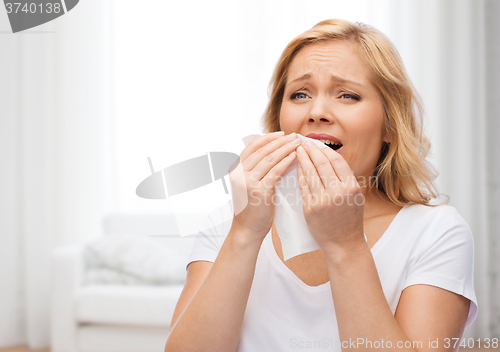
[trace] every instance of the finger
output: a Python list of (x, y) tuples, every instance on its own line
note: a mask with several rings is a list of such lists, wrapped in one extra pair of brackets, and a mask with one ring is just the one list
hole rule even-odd
[[(318, 173), (319, 176), (322, 181), (325, 188), (330, 188), (335, 186), (339, 181), (339, 179), (329, 159), (322, 151), (319, 147), (314, 144), (310, 142), (305, 142), (304, 146)], [(325, 146), (324, 148), (331, 149)]]
[(320, 148), (320, 150), (328, 159), (340, 181), (346, 183), (350, 180), (356, 179), (354, 175), (348, 164), (342, 156), (342, 155), (330, 148), (325, 146), (325, 148)]
[(299, 161), (297, 164), (297, 172), (299, 187), (300, 188), (303, 199), (309, 199), (311, 192), (308, 185), (307, 180), (303, 172), (303, 171)]
[(299, 146), (301, 142), (299, 138), (295, 138), (279, 148), (260, 160), (258, 164), (251, 170), (249, 171), (254, 179), (260, 180), (276, 165)]
[(269, 189), (274, 189), (278, 181), (285, 172), (293, 162), (296, 156), (295, 149), (290, 154), (285, 157), (280, 161), (267, 173), (263, 179), (263, 181)]
[(269, 133), (254, 140), (247, 145), (244, 149), (240, 155), (240, 160), (242, 163), (252, 154), (259, 149), (271, 142), (283, 136), (285, 132), (281, 131), (277, 131), (279, 132)]
[[(281, 147), (285, 145), (289, 142), (297, 138), (296, 134), (293, 133), (288, 135), (280, 137), (274, 140), (273, 140), (256, 150), (243, 161), (244, 169), (248, 171), (248, 170), (252, 170), (264, 159), (277, 150)], [(266, 174), (271, 167), (275, 165), (275, 163), (266, 170)], [(290, 149), (283, 157), (289, 154), (291, 151)]]
[(317, 194), (321, 194), (324, 187), (320, 179), (316, 169), (309, 156), (306, 150), (301, 145), (297, 149), (297, 153), (298, 161), (301, 165), (303, 174), (307, 181), (308, 186), (311, 192)]

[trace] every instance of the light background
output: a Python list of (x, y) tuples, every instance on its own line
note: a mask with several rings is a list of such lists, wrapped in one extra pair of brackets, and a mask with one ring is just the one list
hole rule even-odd
[(0, 9), (0, 156), (1, 160), (0, 235), (0, 310), (3, 322), (0, 326), (0, 346), (25, 343), (33, 347), (45, 347), (49, 342), (50, 254), (58, 246), (84, 242), (100, 236), (101, 217), (113, 211), (150, 212), (168, 212), (168, 202), (139, 199), (134, 189), (150, 172), (147, 157), (151, 157), (156, 170), (211, 151), (241, 152), (243, 135), (261, 132), (259, 122), (267, 102), (268, 83), (280, 53), (292, 38), (326, 18), (341, 18), (370, 24), (381, 30), (394, 42), (425, 105), (427, 126), (433, 145), (431, 160), (440, 173), (438, 186), (469, 224), (475, 237), (475, 282), (480, 314), (467, 336), (492, 337), (500, 335), (500, 160), (498, 156), (500, 127), (500, 68), (500, 1), (487, 0), (253, 1), (170, 1), (82, 0), (72, 11), (54, 21), (16, 35), (11, 34), (6, 13)]

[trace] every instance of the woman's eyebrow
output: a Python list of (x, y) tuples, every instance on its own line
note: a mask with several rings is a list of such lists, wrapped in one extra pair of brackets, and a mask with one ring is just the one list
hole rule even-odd
[[(332, 75), (331, 78), (332, 81), (343, 84), (348, 83), (359, 86), (361, 86), (363, 85), (359, 83), (354, 81), (345, 79), (341, 77), (334, 75)], [(290, 84), (296, 82), (307, 80), (311, 78), (311, 75), (307, 73), (302, 76), (291, 81)]]

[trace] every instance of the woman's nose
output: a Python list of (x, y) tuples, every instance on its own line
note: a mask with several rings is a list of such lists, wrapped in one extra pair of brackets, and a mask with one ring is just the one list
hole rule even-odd
[(333, 112), (331, 111), (331, 107), (327, 99), (318, 97), (312, 102), (312, 106), (308, 116), (308, 122), (311, 123), (317, 122), (328, 123), (333, 123), (334, 119)]

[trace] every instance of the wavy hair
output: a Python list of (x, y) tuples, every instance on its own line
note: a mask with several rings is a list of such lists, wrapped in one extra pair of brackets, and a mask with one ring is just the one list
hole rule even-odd
[(430, 142), (423, 130), (423, 109), (420, 97), (410, 81), (398, 52), (391, 42), (382, 32), (368, 25), (336, 19), (330, 19), (318, 23), (314, 27), (293, 39), (284, 50), (277, 64), (269, 85), (269, 93), (270, 100), (262, 117), (261, 126), (266, 133), (280, 131), (280, 112), (289, 68), (294, 58), (301, 49), (311, 44), (333, 40), (345, 40), (352, 44), (362, 59), (369, 66), (371, 73), (370, 80), (378, 90), (382, 99), (384, 112), (383, 134), (389, 138), (390, 143), (382, 142), (380, 156), (373, 174), (377, 182), (368, 187), (375, 187), (386, 195), (395, 204), (402, 206), (409, 204), (421, 204), (431, 206), (430, 201), (439, 196), (435, 183), (438, 174), (432, 165), (426, 159), (431, 147)]

